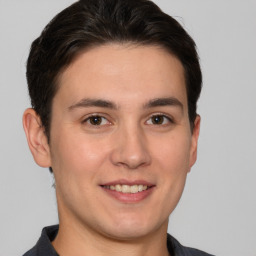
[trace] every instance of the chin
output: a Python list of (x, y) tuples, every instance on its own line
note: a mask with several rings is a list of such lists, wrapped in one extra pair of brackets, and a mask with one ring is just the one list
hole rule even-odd
[[(112, 232), (108, 232), (108, 236), (114, 238), (112, 239), (121, 240), (132, 240), (140, 238), (142, 238), (149, 235), (158, 229), (162, 226), (165, 226), (165, 221), (162, 225), (158, 223), (154, 223), (154, 221), (152, 221), (144, 219), (145, 220), (126, 218), (128, 219), (123, 219), (115, 223), (108, 231)], [(167, 223), (168, 225), (168, 220)], [(166, 227), (167, 229), (167, 224)]]
[(108, 236), (116, 240), (124, 240), (128, 241), (138, 239), (147, 236), (150, 232), (146, 229), (140, 229), (136, 228), (132, 229), (131, 227), (127, 227), (127, 228), (113, 231), (112, 233), (108, 232)]

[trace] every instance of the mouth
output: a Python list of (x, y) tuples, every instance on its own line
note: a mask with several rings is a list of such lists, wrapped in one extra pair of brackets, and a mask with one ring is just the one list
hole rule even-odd
[(115, 185), (103, 185), (102, 187), (106, 189), (123, 193), (127, 194), (131, 193), (130, 194), (138, 193), (147, 190), (154, 186), (150, 186), (139, 184), (131, 185), (123, 184), (125, 185), (119, 184)]
[(123, 180), (113, 182), (109, 183), (100, 185), (105, 192), (110, 196), (115, 199), (124, 203), (137, 203), (145, 199), (150, 196), (150, 195), (153, 191), (155, 187), (155, 185), (149, 183), (144, 181), (137, 181), (131, 182)]

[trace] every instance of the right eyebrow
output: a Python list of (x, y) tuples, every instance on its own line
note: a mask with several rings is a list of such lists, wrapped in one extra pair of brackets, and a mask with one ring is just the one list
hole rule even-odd
[(112, 102), (105, 100), (101, 99), (97, 99), (85, 98), (78, 102), (68, 107), (68, 108), (70, 111), (75, 109), (78, 108), (98, 107), (113, 109), (117, 109), (117, 106)]

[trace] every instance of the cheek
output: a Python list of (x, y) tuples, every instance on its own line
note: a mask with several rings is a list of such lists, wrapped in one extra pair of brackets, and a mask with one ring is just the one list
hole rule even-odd
[[(64, 132), (59, 132), (59, 136), (55, 138), (52, 144), (53, 145), (52, 150), (52, 166), (54, 173), (56, 184), (56, 192), (57, 190), (59, 204), (63, 203), (69, 206), (70, 209), (75, 209), (76, 205), (81, 204), (81, 195), (93, 195), (90, 197), (95, 198), (92, 188), (98, 183), (97, 177), (100, 172), (100, 167), (105, 158), (106, 153), (104, 151), (94, 140), (94, 142), (87, 138), (85, 139), (83, 135), (64, 134)], [(82, 198), (84, 203), (88, 203), (86, 199)]]
[(189, 168), (190, 156), (191, 136), (183, 133), (177, 133), (163, 139), (162, 141), (158, 141), (158, 143), (154, 142), (152, 143), (154, 150), (154, 154), (155, 158), (162, 167), (168, 174), (179, 175), (180, 172), (188, 171)]
[[(171, 214), (180, 200), (185, 184), (188, 171), (189, 171), (189, 148), (190, 146), (189, 139), (181, 139), (185, 137), (171, 136), (169, 138), (157, 144), (157, 148), (154, 148), (154, 164), (153, 168), (154, 172), (158, 172), (157, 174), (158, 178), (159, 176), (157, 189), (158, 191), (157, 196), (162, 200), (158, 200), (155, 207), (161, 210), (161, 215), (165, 218)], [(158, 174), (161, 173), (161, 175)]]
[(189, 165), (190, 159), (190, 154), (191, 136), (187, 133), (181, 132), (171, 136), (165, 140), (158, 144), (158, 148), (155, 148), (155, 156), (156, 164), (161, 172), (160, 189), (162, 190), (162, 194), (166, 197), (166, 200), (170, 200), (174, 202), (169, 205), (176, 205), (182, 193), (185, 183), (187, 174), (190, 169)]
[(169, 139), (168, 143), (163, 143), (161, 150), (159, 148), (157, 157), (161, 172), (161, 179), (159, 185), (160, 193), (163, 199), (166, 203), (164, 206), (163, 213), (169, 215), (174, 209), (179, 201), (183, 191), (185, 185), (187, 174), (189, 170), (189, 165), (190, 139), (182, 139), (178, 139), (174, 136)]
[(60, 132), (58, 137), (56, 137), (52, 144), (54, 145), (51, 150), (52, 154), (52, 164), (53, 169), (57, 172), (65, 173), (70, 175), (77, 176), (81, 176), (92, 175), (98, 168), (102, 163), (106, 157), (106, 149), (102, 148), (102, 143), (98, 143), (98, 141), (90, 139), (83, 135), (79, 134), (69, 134), (62, 132)]

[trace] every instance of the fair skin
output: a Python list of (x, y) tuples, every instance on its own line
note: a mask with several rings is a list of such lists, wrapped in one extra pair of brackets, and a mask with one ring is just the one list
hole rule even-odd
[(200, 118), (196, 118), (193, 132), (190, 127), (183, 67), (179, 61), (165, 50), (155, 46), (140, 46), (111, 44), (91, 49), (79, 55), (61, 75), (59, 81), (60, 88), (53, 100), (50, 134), (50, 143), (48, 144), (40, 119), (32, 109), (27, 109), (24, 114), (23, 122), (30, 149), (36, 162), (43, 167), (52, 167), (54, 172), (60, 225), (59, 232), (52, 244), (61, 256), (72, 255), (130, 255), (139, 256), (168, 255), (166, 244), (166, 235), (169, 216), (176, 206), (182, 194), (187, 174), (196, 160)]

